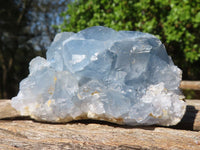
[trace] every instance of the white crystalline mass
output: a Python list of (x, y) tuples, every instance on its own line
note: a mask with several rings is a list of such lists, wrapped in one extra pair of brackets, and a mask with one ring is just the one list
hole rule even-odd
[(37, 57), (32, 60), (29, 67), (30, 73), (28, 77), (21, 81), (20, 86), (20, 90), (17, 96), (12, 99), (12, 106), (18, 110), (23, 115), (28, 115), (37, 120), (52, 122), (67, 122), (72, 120), (85, 119), (91, 119), (104, 120), (120, 124), (137, 125), (150, 125), (154, 124), (165, 125), (172, 125), (177, 124), (185, 113), (185, 103), (181, 100), (182, 96), (179, 87), (182, 71), (174, 65), (171, 59), (167, 54), (164, 45), (155, 36), (145, 33), (130, 31), (116, 31), (107, 27), (95, 26), (81, 31), (77, 33), (67, 32), (57, 34), (53, 42), (47, 52), (47, 59)]

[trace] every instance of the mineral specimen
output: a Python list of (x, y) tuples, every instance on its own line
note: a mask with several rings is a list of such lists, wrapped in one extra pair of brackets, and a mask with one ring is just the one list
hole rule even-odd
[(179, 85), (181, 80), (181, 70), (174, 65), (172, 60), (167, 54), (164, 45), (155, 36), (145, 33), (130, 31), (116, 31), (107, 27), (95, 26), (81, 31), (77, 33), (67, 32), (57, 34), (53, 42), (47, 52), (47, 59), (39, 57), (34, 58), (30, 63), (29, 69), (30, 73), (28, 77), (21, 81), (20, 86), (20, 90), (17, 96), (12, 99), (12, 106), (16, 109), (23, 115), (28, 115), (37, 120), (52, 122), (67, 122), (72, 120), (85, 119), (91, 119), (104, 120), (120, 124), (135, 125), (150, 125), (154, 124), (165, 125), (173, 125), (177, 124), (185, 113), (185, 103), (181, 100), (183, 97), (179, 89)]

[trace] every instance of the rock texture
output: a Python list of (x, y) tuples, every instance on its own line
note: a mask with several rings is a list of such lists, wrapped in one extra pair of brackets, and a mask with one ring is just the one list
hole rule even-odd
[(9, 100), (5, 100), (7, 99), (3, 100), (0, 100), (0, 119), (6, 118), (10, 118), (19, 117), (20, 115), (20, 113), (14, 109), (11, 105), (11, 101)]
[[(19, 114), (10, 106), (10, 101), (6, 100), (0, 100), (0, 119), (5, 119), (0, 121), (0, 150), (19, 150), (23, 149), (32, 150), (44, 149), (42, 150), (50, 149), (54, 150), (61, 149), (83, 149), (87, 150), (94, 149), (116, 149), (120, 150), (133, 149), (138, 149), (153, 150), (157, 149), (168, 150), (168, 149), (175, 150), (181, 149), (192, 150), (200, 150), (200, 131), (193, 131), (185, 130), (183, 128), (200, 130), (200, 100), (187, 100), (187, 108), (186, 113), (181, 122), (176, 126), (170, 128), (158, 127), (154, 126), (144, 127), (139, 127), (121, 126), (105, 122), (93, 121), (89, 120), (85, 121), (74, 122), (65, 124), (51, 124), (36, 122), (31, 120), (27, 120), (27, 118), (20, 118)], [(8, 114), (9, 111), (13, 113)]]
[(180, 88), (184, 90), (186, 89), (195, 90), (200, 90), (200, 81), (182, 81), (180, 85)]
[(179, 87), (182, 76), (182, 72), (173, 62), (171, 58), (167, 53), (165, 47), (160, 40), (151, 34), (134, 31), (116, 31), (110, 28), (99, 26), (95, 26), (83, 30), (77, 33), (66, 32), (57, 34), (47, 52), (47, 59), (39, 57), (34, 58), (30, 63), (29, 68), (29, 74), (27, 78), (23, 79), (20, 83), (20, 89), (18, 95), (12, 99), (12, 106), (22, 114), (30, 116), (36, 120), (61, 123), (68, 122), (73, 120), (90, 119), (102, 120), (120, 124), (133, 125), (151, 125), (155, 124), (164, 126), (175, 125), (181, 120), (185, 112), (185, 104), (182, 100), (183, 96), (180, 91)]
[(176, 149), (200, 150), (200, 132), (189, 131), (183, 130), (178, 130), (166, 128), (158, 127), (132, 128), (90, 123), (90, 124), (75, 123), (69, 124), (60, 124), (58, 125), (37, 123), (32, 121), (24, 121), (0, 121), (0, 149), (30, 149), (34, 150), (43, 149), (83, 149), (87, 150), (92, 149), (119, 149), (123, 150), (128, 149), (153, 149), (151, 150), (160, 149)]

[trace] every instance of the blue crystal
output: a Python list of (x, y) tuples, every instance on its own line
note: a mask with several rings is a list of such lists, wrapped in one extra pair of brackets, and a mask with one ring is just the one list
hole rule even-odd
[(37, 120), (53, 122), (67, 122), (72, 120), (85, 119), (93, 119), (104, 120), (120, 124), (137, 125), (141, 124), (146, 125), (156, 124), (165, 125), (173, 125), (179, 122), (185, 111), (185, 103), (181, 101), (182, 97), (179, 88), (182, 73), (180, 69), (174, 65), (172, 59), (168, 56), (164, 46), (161, 41), (151, 34), (133, 31), (116, 31), (110, 28), (99, 26), (95, 26), (81, 31), (77, 33), (67, 32), (57, 34), (55, 38), (47, 52), (47, 59), (37, 57), (32, 60), (29, 68), (30, 72), (29, 76), (20, 82), (20, 90), (17, 96), (12, 99), (12, 106), (18, 110), (23, 115), (28, 115)]

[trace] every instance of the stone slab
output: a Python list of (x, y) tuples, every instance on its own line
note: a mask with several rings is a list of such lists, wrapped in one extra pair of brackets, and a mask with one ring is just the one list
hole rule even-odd
[(24, 149), (30, 149), (34, 150), (43, 149), (83, 149), (87, 150), (96, 149), (116, 149), (120, 150), (131, 149), (141, 149), (150, 150), (161, 149), (165, 150), (170, 149), (200, 150), (200, 132), (183, 130), (179, 130), (167, 128), (159, 127), (131, 127), (115, 126), (107, 124), (89, 123), (80, 123), (56, 124), (49, 124), (34, 122), (30, 120), (20, 120), (10, 121), (0, 120), (0, 149), (2, 150), (17, 149), (15, 150)]
[(139, 127), (121, 126), (114, 124), (106, 122), (88, 120), (86, 121), (79, 121), (63, 124), (51, 124), (36, 122), (25, 117), (20, 117), (19, 113), (14, 110), (11, 106), (9, 100), (0, 100), (0, 150), (13, 150), (30, 149), (34, 150), (43, 149), (83, 149), (87, 150), (94, 149), (116, 149), (120, 150), (131, 149), (143, 149), (147, 150), (162, 149), (176, 149), (200, 150), (200, 131), (192, 131), (190, 129), (199, 130), (200, 110), (200, 100), (186, 100), (187, 104), (187, 110), (185, 115), (182, 121), (177, 126), (171, 127), (157, 127), (155, 126)]

